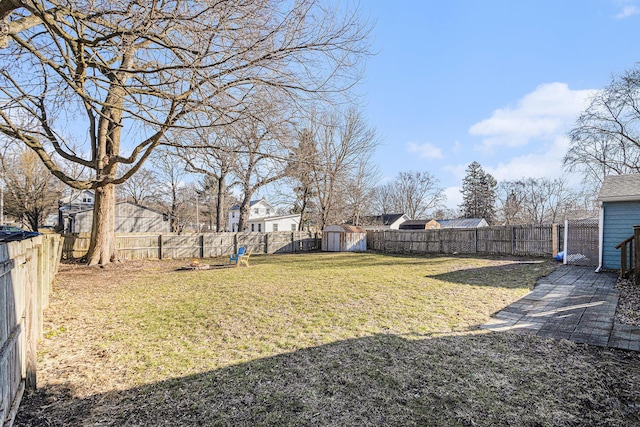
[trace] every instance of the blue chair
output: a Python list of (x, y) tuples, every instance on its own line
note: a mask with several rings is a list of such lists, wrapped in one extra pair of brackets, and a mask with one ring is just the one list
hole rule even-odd
[(246, 249), (244, 246), (238, 249), (238, 253), (236, 254), (232, 254), (230, 257), (229, 263), (235, 263), (237, 267), (241, 258), (245, 255)]

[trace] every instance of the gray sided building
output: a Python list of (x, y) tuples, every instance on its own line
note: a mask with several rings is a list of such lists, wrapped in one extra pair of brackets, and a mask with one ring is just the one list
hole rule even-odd
[(632, 235), (633, 235), (633, 225), (640, 225), (640, 174), (631, 174), (629, 175), (612, 175), (605, 178), (598, 197), (598, 201), (600, 205), (600, 264), (601, 268), (616, 270), (620, 268), (620, 250), (614, 247)]

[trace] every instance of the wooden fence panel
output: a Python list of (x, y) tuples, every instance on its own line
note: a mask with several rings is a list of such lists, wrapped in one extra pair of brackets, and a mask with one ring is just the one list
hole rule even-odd
[(477, 252), (485, 254), (511, 254), (513, 250), (513, 234), (511, 226), (504, 226), (502, 227), (485, 227), (477, 229)]
[(440, 229), (441, 243), (441, 251), (444, 253), (458, 253), (471, 254), (476, 253), (476, 236), (475, 229)]
[[(116, 235), (116, 245), (119, 259), (206, 258), (226, 256), (236, 252), (240, 246), (244, 246), (254, 254), (294, 252), (318, 250), (320, 241), (317, 233), (305, 232), (282, 232), (260, 233), (251, 232), (235, 233), (221, 233), (185, 234), (130, 233)], [(77, 259), (85, 255), (88, 249), (90, 236), (86, 233), (63, 234), (64, 241), (62, 252), (63, 259)]]
[(0, 425), (8, 427), (12, 425), (25, 389), (35, 389), (36, 381), (36, 343), (43, 335), (43, 311), (48, 303), (48, 295), (52, 287), (52, 282), (58, 267), (61, 252), (60, 239), (57, 235), (44, 235), (18, 242), (0, 243)]
[[(542, 256), (553, 255), (553, 225), (524, 225), (522, 226), (502, 226), (486, 227), (475, 229), (447, 229), (418, 231), (396, 230), (371, 230), (367, 232), (367, 245), (368, 249), (389, 253), (404, 253), (413, 254), (436, 253), (457, 253), (472, 254), (476, 253), (501, 255)], [(563, 243), (555, 239), (558, 245)]]
[(513, 226), (514, 240), (514, 247), (513, 254), (521, 256), (537, 256), (552, 255), (552, 229), (551, 225), (532, 225), (528, 226)]
[(204, 244), (203, 257), (208, 258), (226, 256), (235, 253), (236, 250), (234, 233), (224, 233), (209, 233), (203, 234)]

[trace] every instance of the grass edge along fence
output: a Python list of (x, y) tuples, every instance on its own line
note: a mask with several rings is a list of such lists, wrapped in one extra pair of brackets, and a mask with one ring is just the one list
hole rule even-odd
[(462, 229), (412, 230), (367, 230), (367, 248), (385, 253), (410, 254), (443, 253), (448, 254), (476, 254), (499, 255), (532, 256), (552, 256), (562, 250), (563, 238), (563, 226), (556, 224), (540, 225), (496, 226)]
[[(244, 246), (253, 254), (292, 253), (318, 250), (320, 246), (320, 233), (304, 232), (271, 232), (267, 233), (247, 232), (232, 233), (228, 232), (219, 233), (181, 234), (136, 233), (119, 234), (115, 237), (119, 259), (153, 259), (208, 258), (219, 257), (237, 253), (239, 247)], [(63, 259), (75, 259), (83, 257), (87, 252), (89, 245), (90, 237), (88, 233), (63, 234), (63, 244), (62, 255)]]
[(43, 235), (21, 241), (4, 243), (0, 243), (0, 425), (7, 427), (12, 426), (25, 389), (36, 389), (36, 353), (37, 343), (43, 336), (43, 311), (47, 307), (54, 277), (57, 271), (61, 255), (61, 241), (59, 235)]

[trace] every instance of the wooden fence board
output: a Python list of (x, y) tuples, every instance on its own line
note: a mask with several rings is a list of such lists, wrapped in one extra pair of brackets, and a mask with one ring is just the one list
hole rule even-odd
[[(309, 232), (275, 232), (265, 233), (243, 232), (241, 233), (165, 234), (149, 233), (122, 234), (116, 236), (116, 246), (119, 259), (208, 258), (226, 256), (237, 252), (239, 247), (244, 246), (254, 254), (279, 253), (286, 253), (319, 250), (319, 241), (318, 234)], [(85, 255), (88, 249), (90, 236), (86, 233), (63, 234), (64, 242), (61, 249), (64, 259), (77, 259)]]
[(553, 227), (550, 225), (498, 226), (473, 229), (446, 229), (417, 231), (413, 230), (367, 230), (367, 245), (368, 249), (389, 253), (420, 254), (426, 253), (469, 254), (486, 254), (532, 256), (542, 256), (553, 255)]
[(48, 303), (48, 297), (60, 258), (60, 238), (56, 235), (44, 235), (18, 242), (0, 243), (0, 425), (7, 427), (12, 426), (24, 389), (35, 389), (36, 381), (36, 348), (37, 342), (43, 334), (43, 316), (42, 311)]

